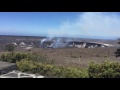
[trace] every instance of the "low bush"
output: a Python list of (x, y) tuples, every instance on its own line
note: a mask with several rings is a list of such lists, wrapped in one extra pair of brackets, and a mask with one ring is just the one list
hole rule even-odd
[(36, 53), (19, 53), (11, 52), (9, 53), (3, 53), (0, 57), (0, 61), (4, 61), (14, 63), (16, 63), (16, 61), (21, 61), (23, 59), (32, 60), (36, 62), (48, 63), (52, 64), (55, 62), (52, 60), (53, 61), (49, 60), (48, 59), (46, 55), (40, 55)]
[(5, 46), (5, 51), (10, 51), (8, 52), (14, 51), (15, 47), (14, 45), (10, 44), (9, 44)]
[(69, 67), (57, 66), (50, 64), (46, 64), (40, 63), (42, 62), (37, 63), (33, 61), (27, 60), (23, 60), (21, 61), (16, 63), (17, 65), (18, 70), (25, 72), (38, 73), (42, 75), (53, 77), (58, 78), (87, 78), (88, 77), (87, 70), (82, 70), (78, 68), (73, 67)]
[(45, 55), (40, 55), (36, 53), (28, 53), (27, 56), (26, 60), (27, 59), (28, 60), (32, 60), (36, 62), (47, 63), (49, 63), (53, 64), (54, 62), (48, 59), (49, 58)]
[(71, 56), (71, 58), (77, 58), (77, 56)]
[(14, 63), (17, 61), (19, 61), (25, 58), (27, 58), (27, 55), (23, 53), (16, 53), (12, 52), (10, 53), (3, 53), (0, 58), (0, 61), (4, 61)]
[(89, 67), (88, 72), (90, 78), (120, 78), (120, 63), (116, 62), (104, 61), (106, 62), (101, 63), (103, 64), (99, 64), (92, 62), (91, 62)]

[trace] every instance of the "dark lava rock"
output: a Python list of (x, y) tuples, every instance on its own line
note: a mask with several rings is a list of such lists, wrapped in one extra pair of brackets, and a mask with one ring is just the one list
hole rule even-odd
[(16, 70), (16, 64), (15, 63), (11, 63), (5, 62), (0, 61), (0, 75), (3, 74), (5, 74), (13, 70)]

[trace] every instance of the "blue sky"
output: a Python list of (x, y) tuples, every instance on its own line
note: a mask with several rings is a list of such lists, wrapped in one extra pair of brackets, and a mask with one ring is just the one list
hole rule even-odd
[(51, 37), (58, 36), (74, 37), (89, 38), (93, 38), (110, 39), (114, 39), (118, 37), (120, 37), (120, 13), (118, 12), (78, 12), (0, 12), (0, 35), (27, 35), (38, 36), (45, 35)]

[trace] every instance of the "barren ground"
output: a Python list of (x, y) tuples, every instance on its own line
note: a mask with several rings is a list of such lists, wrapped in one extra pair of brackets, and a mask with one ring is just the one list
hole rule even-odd
[[(83, 67), (87, 67), (89, 62), (93, 61), (96, 62), (100, 63), (106, 60), (114, 61), (118, 61), (118, 62), (120, 61), (120, 57), (117, 57), (116, 59), (114, 52), (115, 52), (117, 48), (89, 48), (91, 49), (83, 48), (68, 48), (64, 49), (66, 48), (62, 49), (47, 49), (37, 48), (33, 48), (31, 52), (35, 52), (39, 54), (46, 55), (48, 55), (46, 56), (50, 59), (48, 60), (54, 60), (54, 63), (57, 65), (63, 65), (72, 66), (76, 66), (76, 65), (83, 68)], [(14, 51), (19, 52), (28, 52), (30, 51), (24, 50), (26, 49), (16, 48), (16, 50)]]

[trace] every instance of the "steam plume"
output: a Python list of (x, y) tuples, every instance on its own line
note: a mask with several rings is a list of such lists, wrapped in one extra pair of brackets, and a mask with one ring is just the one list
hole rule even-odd
[(120, 35), (120, 17), (118, 15), (111, 12), (107, 13), (103, 12), (86, 12), (82, 14), (79, 17), (74, 20), (74, 22), (66, 21), (61, 24), (58, 28), (49, 29), (48, 32), (48, 37), (91, 37), (95, 38), (93, 37), (100, 38), (112, 38), (119, 37)]

